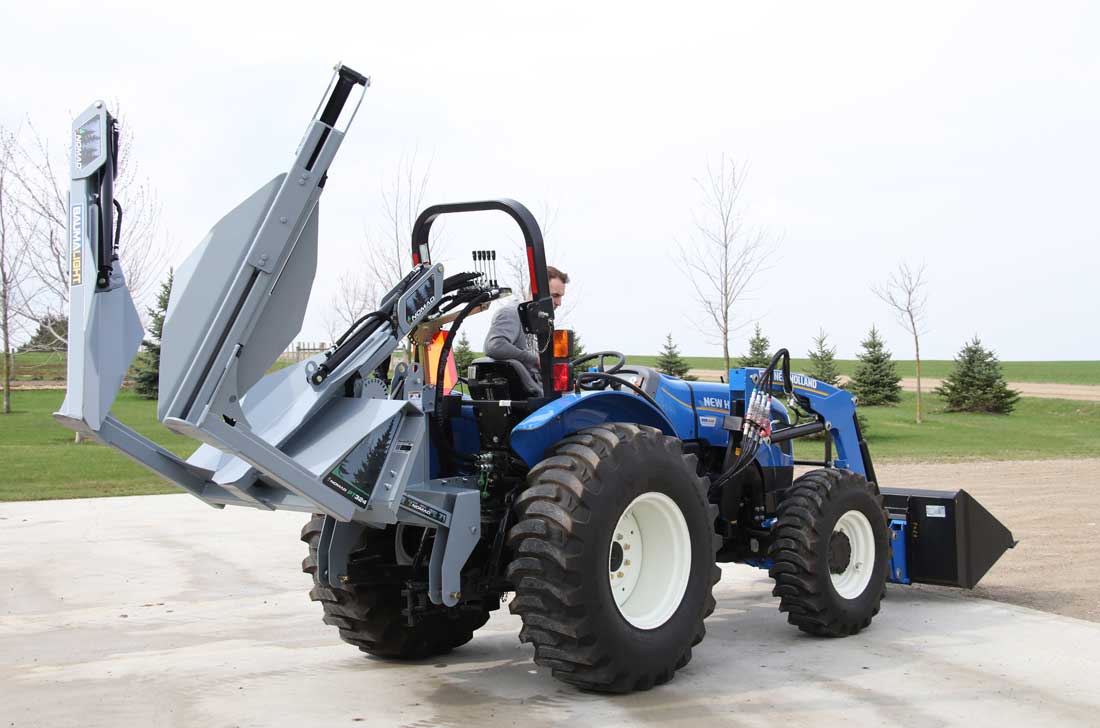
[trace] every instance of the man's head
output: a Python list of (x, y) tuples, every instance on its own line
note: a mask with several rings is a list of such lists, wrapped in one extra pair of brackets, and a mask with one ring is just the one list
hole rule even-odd
[(547, 266), (548, 284), (554, 308), (558, 308), (562, 303), (566, 288), (566, 285), (569, 281), (569, 276), (557, 268), (552, 266)]

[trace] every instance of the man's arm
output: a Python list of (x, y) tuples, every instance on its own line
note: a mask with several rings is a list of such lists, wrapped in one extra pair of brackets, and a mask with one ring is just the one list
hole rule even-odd
[(520, 361), (528, 365), (537, 367), (539, 362), (537, 354), (532, 350), (518, 347), (514, 342), (523, 341), (524, 337), (517, 307), (509, 305), (499, 309), (494, 313), (488, 334), (484, 343), (484, 350), (486, 355), (496, 360), (515, 360)]

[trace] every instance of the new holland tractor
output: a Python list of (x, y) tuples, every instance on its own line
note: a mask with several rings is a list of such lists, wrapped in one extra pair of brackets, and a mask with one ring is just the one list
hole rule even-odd
[[(319, 197), (370, 80), (340, 65), (289, 166), (223, 217), (176, 271), (161, 342), (158, 417), (167, 428), (203, 443), (185, 461), (138, 434), (109, 413), (144, 334), (117, 255), (120, 203), (113, 198), (119, 129), (101, 101), (74, 120), (69, 226), (71, 299), (67, 394), (57, 420), (126, 455), (207, 504), (311, 513), (302, 533), (312, 597), (344, 641), (383, 658), (422, 659), (464, 645), (511, 593), (510, 610), (522, 618), (521, 640), (533, 645), (535, 661), (561, 680), (586, 689), (615, 692), (646, 689), (669, 680), (703, 639), (723, 561), (767, 569), (788, 622), (813, 635), (844, 637), (870, 626), (889, 582), (972, 587), (1013, 542), (1011, 533), (966, 493), (880, 488), (850, 393), (789, 371), (787, 351), (779, 350), (768, 367), (732, 369), (725, 384), (682, 381), (608, 351), (573, 359), (571, 332), (555, 329), (541, 230), (527, 207), (508, 199), (429, 206), (414, 223), (409, 273), (324, 352), (294, 366), (268, 371), (301, 328), (317, 262)], [(540, 354), (541, 383), (516, 362), (477, 359), (456, 385), (451, 348), (465, 320), (512, 293), (495, 278), (495, 250), (476, 250), (471, 270), (451, 272), (430, 258), (430, 230), (441, 216), (479, 211), (505, 213), (518, 225), (526, 245), (531, 290), (519, 313)], [(792, 454), (793, 439), (824, 433), (822, 459), (804, 462)], [(409, 361), (397, 359), (407, 340), (416, 348)]]

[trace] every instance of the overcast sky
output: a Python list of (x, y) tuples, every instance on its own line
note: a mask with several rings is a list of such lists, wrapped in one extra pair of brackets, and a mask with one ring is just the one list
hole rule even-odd
[[(302, 339), (326, 339), (323, 312), (338, 272), (362, 259), (365, 233), (381, 225), (381, 185), (405, 155), (432, 161), (428, 203), (512, 196), (538, 213), (554, 208), (550, 260), (573, 276), (568, 321), (589, 348), (654, 353), (670, 331), (685, 354), (719, 355), (720, 347), (698, 330), (702, 320), (688, 284), (671, 263), (676, 241), (689, 241), (700, 196), (694, 180), (724, 154), (749, 168), (742, 199), (745, 224), (768, 231), (775, 247), (774, 264), (734, 313), (739, 321), (760, 321), (773, 343), (801, 356), (822, 326), (842, 358), (852, 357), (870, 324), (878, 324), (898, 358), (913, 357), (907, 334), (869, 290), (903, 260), (928, 266), (930, 301), (923, 356), (948, 359), (975, 332), (1004, 359), (1100, 359), (1100, 251), (1096, 204), (1100, 149), (1100, 7), (1086, 3), (750, 4), (532, 3), (352, 3), (158, 4), (11, 2), (0, 5), (0, 124), (16, 127), (28, 114), (45, 134), (64, 145), (72, 116), (98, 97), (122, 103), (141, 169), (160, 191), (171, 263), (178, 264), (217, 219), (275, 174), (284, 171), (338, 59), (373, 78), (373, 84), (330, 173), (322, 202), (320, 267)], [(514, 245), (508, 223), (483, 218), (447, 224), (447, 245), (454, 251)], [(487, 323), (474, 319), (469, 326), (476, 347)], [(731, 342), (735, 354), (746, 350), (747, 328)]]

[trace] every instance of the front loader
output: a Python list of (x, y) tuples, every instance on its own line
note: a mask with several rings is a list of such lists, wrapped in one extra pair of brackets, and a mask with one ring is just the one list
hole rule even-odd
[[(768, 569), (788, 620), (812, 635), (843, 636), (865, 629), (877, 612), (887, 582), (972, 587), (1013, 541), (1010, 533), (966, 493), (879, 488), (851, 394), (789, 371), (789, 355), (781, 349), (766, 369), (731, 369), (727, 383), (686, 382), (628, 362), (615, 351), (574, 359), (571, 332), (555, 329), (542, 234), (527, 207), (508, 199), (429, 206), (414, 223), (409, 272), (324, 352), (294, 366), (268, 371), (301, 326), (316, 268), (320, 195), (370, 79), (339, 65), (289, 167), (220, 219), (176, 272), (161, 341), (158, 416), (166, 427), (203, 443), (183, 460), (119, 422), (109, 412), (143, 336), (120, 264), (113, 183), (117, 168), (117, 125), (101, 101), (75, 119), (70, 200), (70, 341), (67, 397), (56, 417), (61, 423), (119, 451), (210, 505), (297, 510), (311, 515), (303, 530), (312, 597), (343, 639), (370, 654), (407, 660), (446, 652), (468, 642), (508, 594), (538, 663), (569, 684), (610, 693), (646, 689), (671, 678), (703, 638), (722, 561)], [(442, 215), (503, 212), (517, 224), (525, 241), (531, 289), (517, 310), (540, 355), (540, 377), (516, 362), (477, 359), (466, 372), (454, 372), (451, 349), (463, 322), (513, 293), (496, 280), (495, 250), (475, 250), (470, 270), (452, 273), (431, 259), (430, 230)], [(794, 458), (791, 440), (825, 432), (823, 459), (809, 462)], [(415, 350), (408, 362), (396, 356), (408, 340)]]

